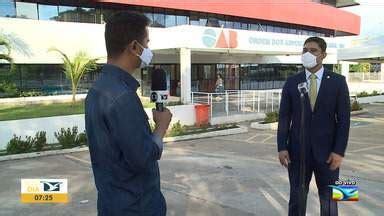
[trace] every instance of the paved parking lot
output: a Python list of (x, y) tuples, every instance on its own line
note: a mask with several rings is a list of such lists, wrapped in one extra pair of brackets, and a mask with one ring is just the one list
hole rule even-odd
[[(278, 163), (276, 149), (276, 137), (274, 131), (259, 131), (250, 129), (249, 133), (205, 139), (194, 140), (171, 143), (167, 145), (160, 164), (161, 168), (162, 188), (168, 202), (168, 215), (232, 215), (236, 216), (249, 215), (287, 215), (287, 206), (289, 194), (287, 171)], [(96, 193), (88, 152), (42, 157), (38, 158), (0, 162), (0, 215), (63, 216), (73, 215), (77, 216), (96, 215)], [(360, 202), (340, 202), (339, 207), (340, 215), (361, 215), (365, 216), (374, 215), (382, 215), (382, 205), (384, 198), (384, 170), (383, 166), (384, 158), (384, 104), (368, 106), (369, 113), (353, 118), (349, 145), (341, 173), (341, 179), (356, 179), (359, 187)], [(20, 178), (67, 178), (69, 182), (69, 192), (71, 201), (67, 204), (20, 204)], [(308, 215), (319, 215), (319, 203), (313, 178), (308, 199)]]

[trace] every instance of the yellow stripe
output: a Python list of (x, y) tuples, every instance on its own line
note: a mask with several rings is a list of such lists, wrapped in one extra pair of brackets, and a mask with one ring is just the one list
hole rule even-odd
[(55, 193), (40, 193), (36, 194), (24, 193), (25, 194), (21, 194), (21, 202), (24, 203), (67, 203), (69, 199), (68, 200), (68, 195), (67, 193), (63, 194)]

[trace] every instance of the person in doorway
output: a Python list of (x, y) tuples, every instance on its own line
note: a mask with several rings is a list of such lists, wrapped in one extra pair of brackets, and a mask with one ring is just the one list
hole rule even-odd
[(154, 131), (151, 131), (148, 121), (148, 117), (136, 92), (139, 86), (138, 82), (132, 75), (135, 70), (148, 66), (152, 57), (152, 53), (148, 47), (149, 38), (148, 31), (149, 20), (143, 15), (131, 12), (121, 12), (112, 16), (106, 21), (105, 32), (105, 38), (107, 54), (107, 64), (103, 66), (101, 75), (88, 92), (85, 103), (85, 122), (94, 177), (98, 195), (97, 206), (99, 216), (145, 215), (166, 216), (166, 203), (160, 189), (160, 178), (158, 161), (161, 157), (163, 149), (163, 144), (162, 140), (170, 123), (172, 115), (165, 107), (163, 112), (153, 111), (153, 119), (156, 125)]
[(215, 85), (215, 91), (216, 93), (220, 93), (224, 92), (224, 83), (223, 78), (221, 74), (217, 74), (217, 79)]
[[(279, 114), (279, 120), (277, 136), (278, 156), (281, 164), (288, 169), (290, 187), (289, 216), (305, 215), (306, 198), (310, 181), (314, 172), (319, 195), (321, 216), (335, 216), (338, 214), (337, 203), (331, 199), (331, 189), (328, 185), (334, 185), (339, 179), (339, 171), (347, 146), (350, 124), (350, 101), (348, 87), (345, 78), (341, 75), (325, 70), (322, 63), (326, 55), (326, 43), (322, 38), (316, 37), (310, 37), (304, 43), (302, 54), (302, 63), (306, 70), (288, 78), (283, 88)], [(301, 112), (304, 112), (305, 118), (304, 126), (305, 130), (304, 144), (306, 149), (305, 153), (305, 160), (304, 193), (300, 194), (300, 154), (301, 116)], [(304, 99), (305, 105), (304, 111), (301, 108), (300, 92), (298, 90), (298, 84), (306, 83), (309, 89)], [(304, 195), (304, 205), (300, 213), (299, 196)]]

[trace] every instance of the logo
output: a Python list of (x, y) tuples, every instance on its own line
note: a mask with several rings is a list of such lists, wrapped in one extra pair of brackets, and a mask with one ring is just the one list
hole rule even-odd
[(21, 202), (24, 203), (68, 203), (68, 184), (67, 179), (21, 179)]
[(150, 98), (152, 102), (156, 102), (158, 97), (156, 92), (152, 92), (150, 96)]
[(238, 44), (237, 37), (237, 32), (232, 30), (221, 30), (219, 34), (213, 29), (206, 29), (203, 34), (202, 39), (203, 44), (207, 47), (210, 48), (237, 48)]
[(43, 183), (44, 187), (44, 192), (55, 191), (60, 191), (60, 184), (62, 184), (62, 182), (47, 182), (43, 181), (40, 183)]
[(335, 185), (330, 185), (328, 186), (332, 188), (332, 199), (335, 201), (358, 201), (359, 199), (358, 190), (358, 186), (357, 186), (355, 181), (337, 181), (336, 180)]

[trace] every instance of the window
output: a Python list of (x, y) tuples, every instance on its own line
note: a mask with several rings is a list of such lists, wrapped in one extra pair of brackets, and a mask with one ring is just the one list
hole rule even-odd
[(16, 3), (16, 16), (19, 18), (32, 19), (36, 19), (37, 21), (38, 17), (37, 8), (37, 4), (35, 3), (17, 2)]
[(210, 27), (220, 27), (220, 25), (218, 19), (214, 17), (209, 17), (207, 21), (207, 26)]
[(219, 20), (219, 26), (223, 28), (225, 27), (225, 23), (226, 23), (224, 19), (225, 18), (223, 18)]
[(290, 28), (289, 31), (290, 34), (297, 34), (297, 30), (292, 28)]
[(97, 23), (97, 20), (96, 9), (92, 8), (78, 7), (76, 10), (78, 19), (77, 21), (79, 22), (86, 23)]
[(39, 20), (58, 20), (58, 6), (50, 5), (44, 5), (40, 4), (38, 5), (39, 13)]
[(258, 24), (258, 30), (261, 31), (267, 31), (267, 25)]
[(203, 65), (204, 77), (203, 79), (214, 79), (215, 77), (215, 69), (214, 65)]
[(16, 11), (15, 4), (14, 0), (1, 0), (0, 7), (0, 16), (3, 17), (16, 17)]
[(241, 29), (246, 30), (248, 29), (248, 24), (246, 23), (241, 23)]
[(289, 33), (289, 29), (284, 27), (281, 27), (281, 32), (284, 33)]
[(176, 18), (176, 25), (187, 25), (189, 22), (188, 16), (180, 14), (181, 15), (177, 15)]
[(151, 26), (158, 27), (165, 27), (165, 17), (164, 10), (156, 9), (154, 12), (154, 16), (153, 25)]
[(165, 16), (165, 27), (169, 27), (176, 26), (176, 16), (172, 14), (168, 14), (166, 15)]
[(199, 25), (199, 17), (198, 13), (194, 12), (191, 12), (190, 15), (189, 19), (190, 25)]
[(270, 32), (274, 32), (274, 26), (269, 25), (265, 26), (268, 28), (266, 28), (267, 30), (265, 31)]
[(59, 19), (60, 21), (71, 22), (76, 22), (78, 20), (76, 11), (76, 7), (70, 6), (59, 6)]
[(147, 8), (143, 7), (142, 9), (143, 13), (151, 22), (152, 25), (154, 19), (153, 17), (153, 13), (152, 8)]
[(258, 24), (249, 24), (249, 29), (255, 31), (257, 31), (259, 27)]
[(230, 21), (227, 20), (225, 24), (225, 28), (229, 28), (233, 29), (233, 23), (234, 22)]
[(234, 22), (234, 24), (233, 28), (236, 29), (241, 29), (241, 22), (240, 24), (239, 19), (235, 19), (237, 20)]
[(199, 25), (202, 26), (207, 26), (207, 22), (208, 18), (207, 20), (207, 14), (203, 13), (200, 13), (199, 20)]
[(274, 32), (281, 33), (282, 31), (281, 27), (276, 27), (278, 26), (274, 27)]

